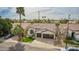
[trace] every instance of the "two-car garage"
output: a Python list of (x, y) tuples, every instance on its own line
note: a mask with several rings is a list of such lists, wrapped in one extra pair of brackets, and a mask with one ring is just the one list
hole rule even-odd
[(54, 35), (52, 34), (43, 34), (43, 38), (50, 39), (54, 39)]
[(28, 34), (31, 36), (34, 34), (35, 36), (35, 38), (48, 39), (55, 39), (55, 33), (47, 30), (39, 30), (35, 31), (35, 29), (30, 29)]
[(36, 33), (36, 37), (39, 38), (50, 39), (54, 39), (55, 35), (51, 32), (50, 31), (46, 31), (44, 32), (40, 32), (40, 33), (38, 32)]

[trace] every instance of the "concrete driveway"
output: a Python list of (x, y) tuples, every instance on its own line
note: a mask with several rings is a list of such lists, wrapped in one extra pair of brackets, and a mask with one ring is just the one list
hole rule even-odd
[[(35, 40), (31, 43), (27, 45), (29, 45), (31, 47), (37, 48), (36, 52), (38, 50), (42, 50), (40, 51), (45, 50), (49, 51), (53, 50), (51, 51), (55, 50), (54, 51), (61, 49), (61, 47), (56, 47), (52, 45), (42, 42)], [(28, 43), (24, 43), (26, 44)]]
[[(25, 51), (59, 51), (61, 47), (56, 47), (52, 45), (42, 42), (35, 40), (31, 43), (21, 42), (21, 43), (25, 45), (24, 50)], [(9, 50), (9, 47), (14, 46), (15, 46), (15, 44), (19, 41), (14, 40), (11, 38), (7, 40), (6, 40), (2, 43), (0, 43), (0, 51), (5, 51)]]

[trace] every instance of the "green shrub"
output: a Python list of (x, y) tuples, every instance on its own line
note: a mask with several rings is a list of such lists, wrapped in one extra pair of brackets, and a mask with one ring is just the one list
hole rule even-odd
[(25, 42), (32, 42), (34, 39), (31, 37), (23, 37), (22, 41)]
[(3, 41), (0, 41), (0, 43), (3, 43)]
[(66, 40), (72, 40), (72, 38), (70, 37), (66, 37)]
[(4, 36), (8, 34), (10, 34), (12, 26), (12, 24), (10, 20), (0, 18), (0, 36)]
[(64, 43), (69, 44), (75, 45), (79, 45), (79, 42), (72, 40), (64, 40)]
[(17, 25), (12, 31), (11, 33), (14, 35), (17, 35), (23, 33), (23, 28), (19, 25)]

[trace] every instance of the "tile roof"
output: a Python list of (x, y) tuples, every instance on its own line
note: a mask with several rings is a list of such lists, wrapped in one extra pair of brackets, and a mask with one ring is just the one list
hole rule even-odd
[[(44, 29), (52, 31), (56, 32), (54, 31), (56, 31), (56, 27), (55, 24), (52, 24), (48, 23), (50, 24), (46, 23), (33, 23), (35, 24), (27, 23), (23, 23), (20, 25), (24, 28), (22, 29), (27, 29), (31, 27), (32, 28)], [(73, 31), (79, 30), (79, 24), (69, 24), (69, 29), (71, 30), (75, 30)], [(67, 28), (67, 24), (60, 24), (59, 28), (60, 30), (60, 31), (68, 29)]]
[(70, 30), (74, 30), (75, 31), (79, 30), (79, 24), (70, 24), (69, 27)]

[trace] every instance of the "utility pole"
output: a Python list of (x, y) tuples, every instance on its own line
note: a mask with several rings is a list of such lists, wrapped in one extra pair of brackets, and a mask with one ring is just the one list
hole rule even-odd
[(70, 16), (71, 16), (69, 13), (68, 18), (70, 21)]
[(69, 13), (68, 18), (68, 22), (67, 26), (68, 24), (67, 31), (67, 36), (68, 34), (69, 27), (69, 23), (70, 17), (71, 15)]
[(38, 11), (38, 20), (40, 20), (40, 11)]
[[(69, 23), (70, 17), (71, 15), (69, 13), (68, 18), (67, 27), (67, 31), (66, 40), (68, 38), (68, 34), (69, 28)], [(67, 49), (68, 48), (67, 41), (66, 44), (65, 49)]]

